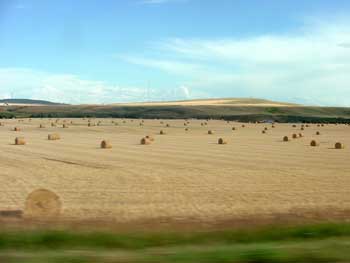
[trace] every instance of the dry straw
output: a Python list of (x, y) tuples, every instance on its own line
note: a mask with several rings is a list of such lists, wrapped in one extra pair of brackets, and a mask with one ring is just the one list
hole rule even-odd
[(154, 137), (150, 135), (147, 135), (144, 137), (152, 142), (154, 141)]
[(222, 138), (219, 138), (218, 140), (218, 144), (227, 144), (227, 141)]
[(310, 143), (310, 146), (314, 147), (319, 146), (319, 144), (316, 140), (312, 140)]
[(112, 148), (112, 146), (110, 142), (106, 140), (103, 140), (100, 145), (101, 148), (104, 149), (108, 149)]
[(30, 193), (27, 198), (25, 203), (24, 216), (26, 217), (38, 219), (46, 219), (50, 218), (55, 219), (59, 216), (62, 206), (59, 196), (52, 192), (48, 190), (44, 189), (39, 189)]
[(144, 137), (145, 138), (142, 138), (140, 142), (142, 146), (143, 145), (147, 145), (151, 144), (151, 141), (148, 139)]
[(341, 142), (337, 142), (336, 144), (335, 142), (335, 149), (344, 149), (345, 147)]
[(52, 134), (48, 134), (48, 140), (60, 140), (60, 135), (58, 133), (54, 133)]
[(25, 139), (22, 137), (16, 137), (15, 140), (15, 145), (25, 145), (26, 143)]

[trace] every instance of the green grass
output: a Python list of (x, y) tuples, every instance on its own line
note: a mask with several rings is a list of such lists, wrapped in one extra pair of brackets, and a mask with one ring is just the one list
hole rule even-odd
[(246, 230), (233, 230), (202, 232), (159, 232), (125, 233), (121, 234), (105, 231), (93, 231), (89, 232), (66, 230), (1, 230), (0, 235), (0, 262), (75, 262), (79, 263), (86, 262), (176, 262), (182, 263), (203, 262), (222, 262), (261, 263), (268, 262), (272, 263), (277, 262), (285, 263), (292, 262), (350, 262), (350, 224), (343, 223), (331, 224), (303, 225), (291, 227), (283, 226)]

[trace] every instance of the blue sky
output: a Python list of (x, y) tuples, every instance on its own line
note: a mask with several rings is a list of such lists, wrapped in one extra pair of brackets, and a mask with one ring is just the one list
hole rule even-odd
[(332, 0), (120, 0), (59, 0), (0, 0), (0, 98), (11, 97), (41, 99), (71, 103), (101, 103), (229, 97), (254, 97), (311, 104), (350, 106), (350, 21), (349, 17), (350, 1)]

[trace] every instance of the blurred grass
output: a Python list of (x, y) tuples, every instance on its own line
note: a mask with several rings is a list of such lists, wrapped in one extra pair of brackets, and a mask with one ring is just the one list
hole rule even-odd
[(350, 262), (350, 224), (324, 224), (283, 227), (279, 226), (248, 230), (232, 230), (208, 232), (199, 232), (185, 233), (179, 232), (163, 233), (127, 233), (121, 234), (110, 232), (83, 232), (68, 230), (57, 231), (53, 230), (0, 230), (0, 262), (8, 263), (17, 262), (39, 263), (44, 262), (90, 263), (109, 262), (182, 262), (186, 263), (199, 262), (207, 263), (218, 262), (222, 263), (229, 262), (251, 263), (278, 262), (284, 263), (295, 262)]

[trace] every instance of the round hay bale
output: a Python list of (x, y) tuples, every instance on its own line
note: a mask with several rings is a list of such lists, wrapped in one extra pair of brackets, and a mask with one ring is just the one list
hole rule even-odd
[(270, 126), (273, 128), (275, 128), (275, 125)]
[(166, 133), (162, 130), (160, 130), (159, 134), (161, 135), (165, 135)]
[(263, 129), (266, 131), (269, 129), (266, 127)]
[(56, 124), (52, 122), (51, 125), (51, 127), (56, 127)]
[(338, 142), (336, 143), (335, 144), (335, 149), (344, 149), (345, 147), (342, 143)]
[(44, 189), (39, 189), (30, 193), (27, 198), (25, 203), (24, 216), (26, 217), (40, 219), (55, 218), (60, 215), (62, 205), (59, 196), (52, 192), (48, 190)]
[(22, 137), (16, 137), (15, 140), (15, 145), (25, 145), (26, 143), (25, 139)]
[(13, 131), (20, 131), (22, 130), (18, 127), (14, 127)]
[(56, 133), (52, 133), (54, 134), (48, 134), (48, 140), (60, 140), (60, 135)]
[(236, 128), (234, 127), (232, 127), (232, 130), (236, 130)]
[(302, 138), (304, 136), (302, 135), (304, 134), (300, 133), (298, 134), (299, 138)]
[(62, 127), (63, 128), (68, 128), (68, 125), (67, 124), (63, 124)]
[(245, 128), (245, 125), (243, 123), (242, 128)]
[(147, 145), (151, 144), (151, 141), (148, 139), (144, 137), (145, 138), (142, 138), (140, 142), (142, 146), (143, 145)]
[(112, 148), (112, 146), (110, 142), (106, 140), (103, 140), (100, 145), (101, 148), (104, 149), (108, 149)]
[(298, 135), (297, 134), (293, 134), (292, 137), (294, 139), (298, 138)]
[(303, 128), (302, 126), (300, 130), (304, 130), (304, 126)]
[(189, 131), (189, 128), (185, 128), (185, 131)]
[(292, 125), (293, 128), (296, 128), (296, 125)]
[(215, 133), (211, 130), (208, 130), (208, 134), (210, 134), (210, 135)]
[(222, 138), (219, 138), (218, 140), (218, 144), (227, 144), (227, 141)]
[(262, 130), (262, 134), (266, 134), (266, 130)]
[(289, 140), (288, 136), (284, 136), (283, 139), (284, 142), (288, 142)]
[(310, 143), (310, 146), (314, 147), (319, 146), (319, 144), (316, 140), (312, 140)]
[(166, 127), (170, 127), (170, 124), (166, 124)]
[(39, 128), (45, 128), (45, 126), (46, 125), (40, 124)]
[(320, 135), (320, 132), (318, 131), (317, 130), (316, 135)]

